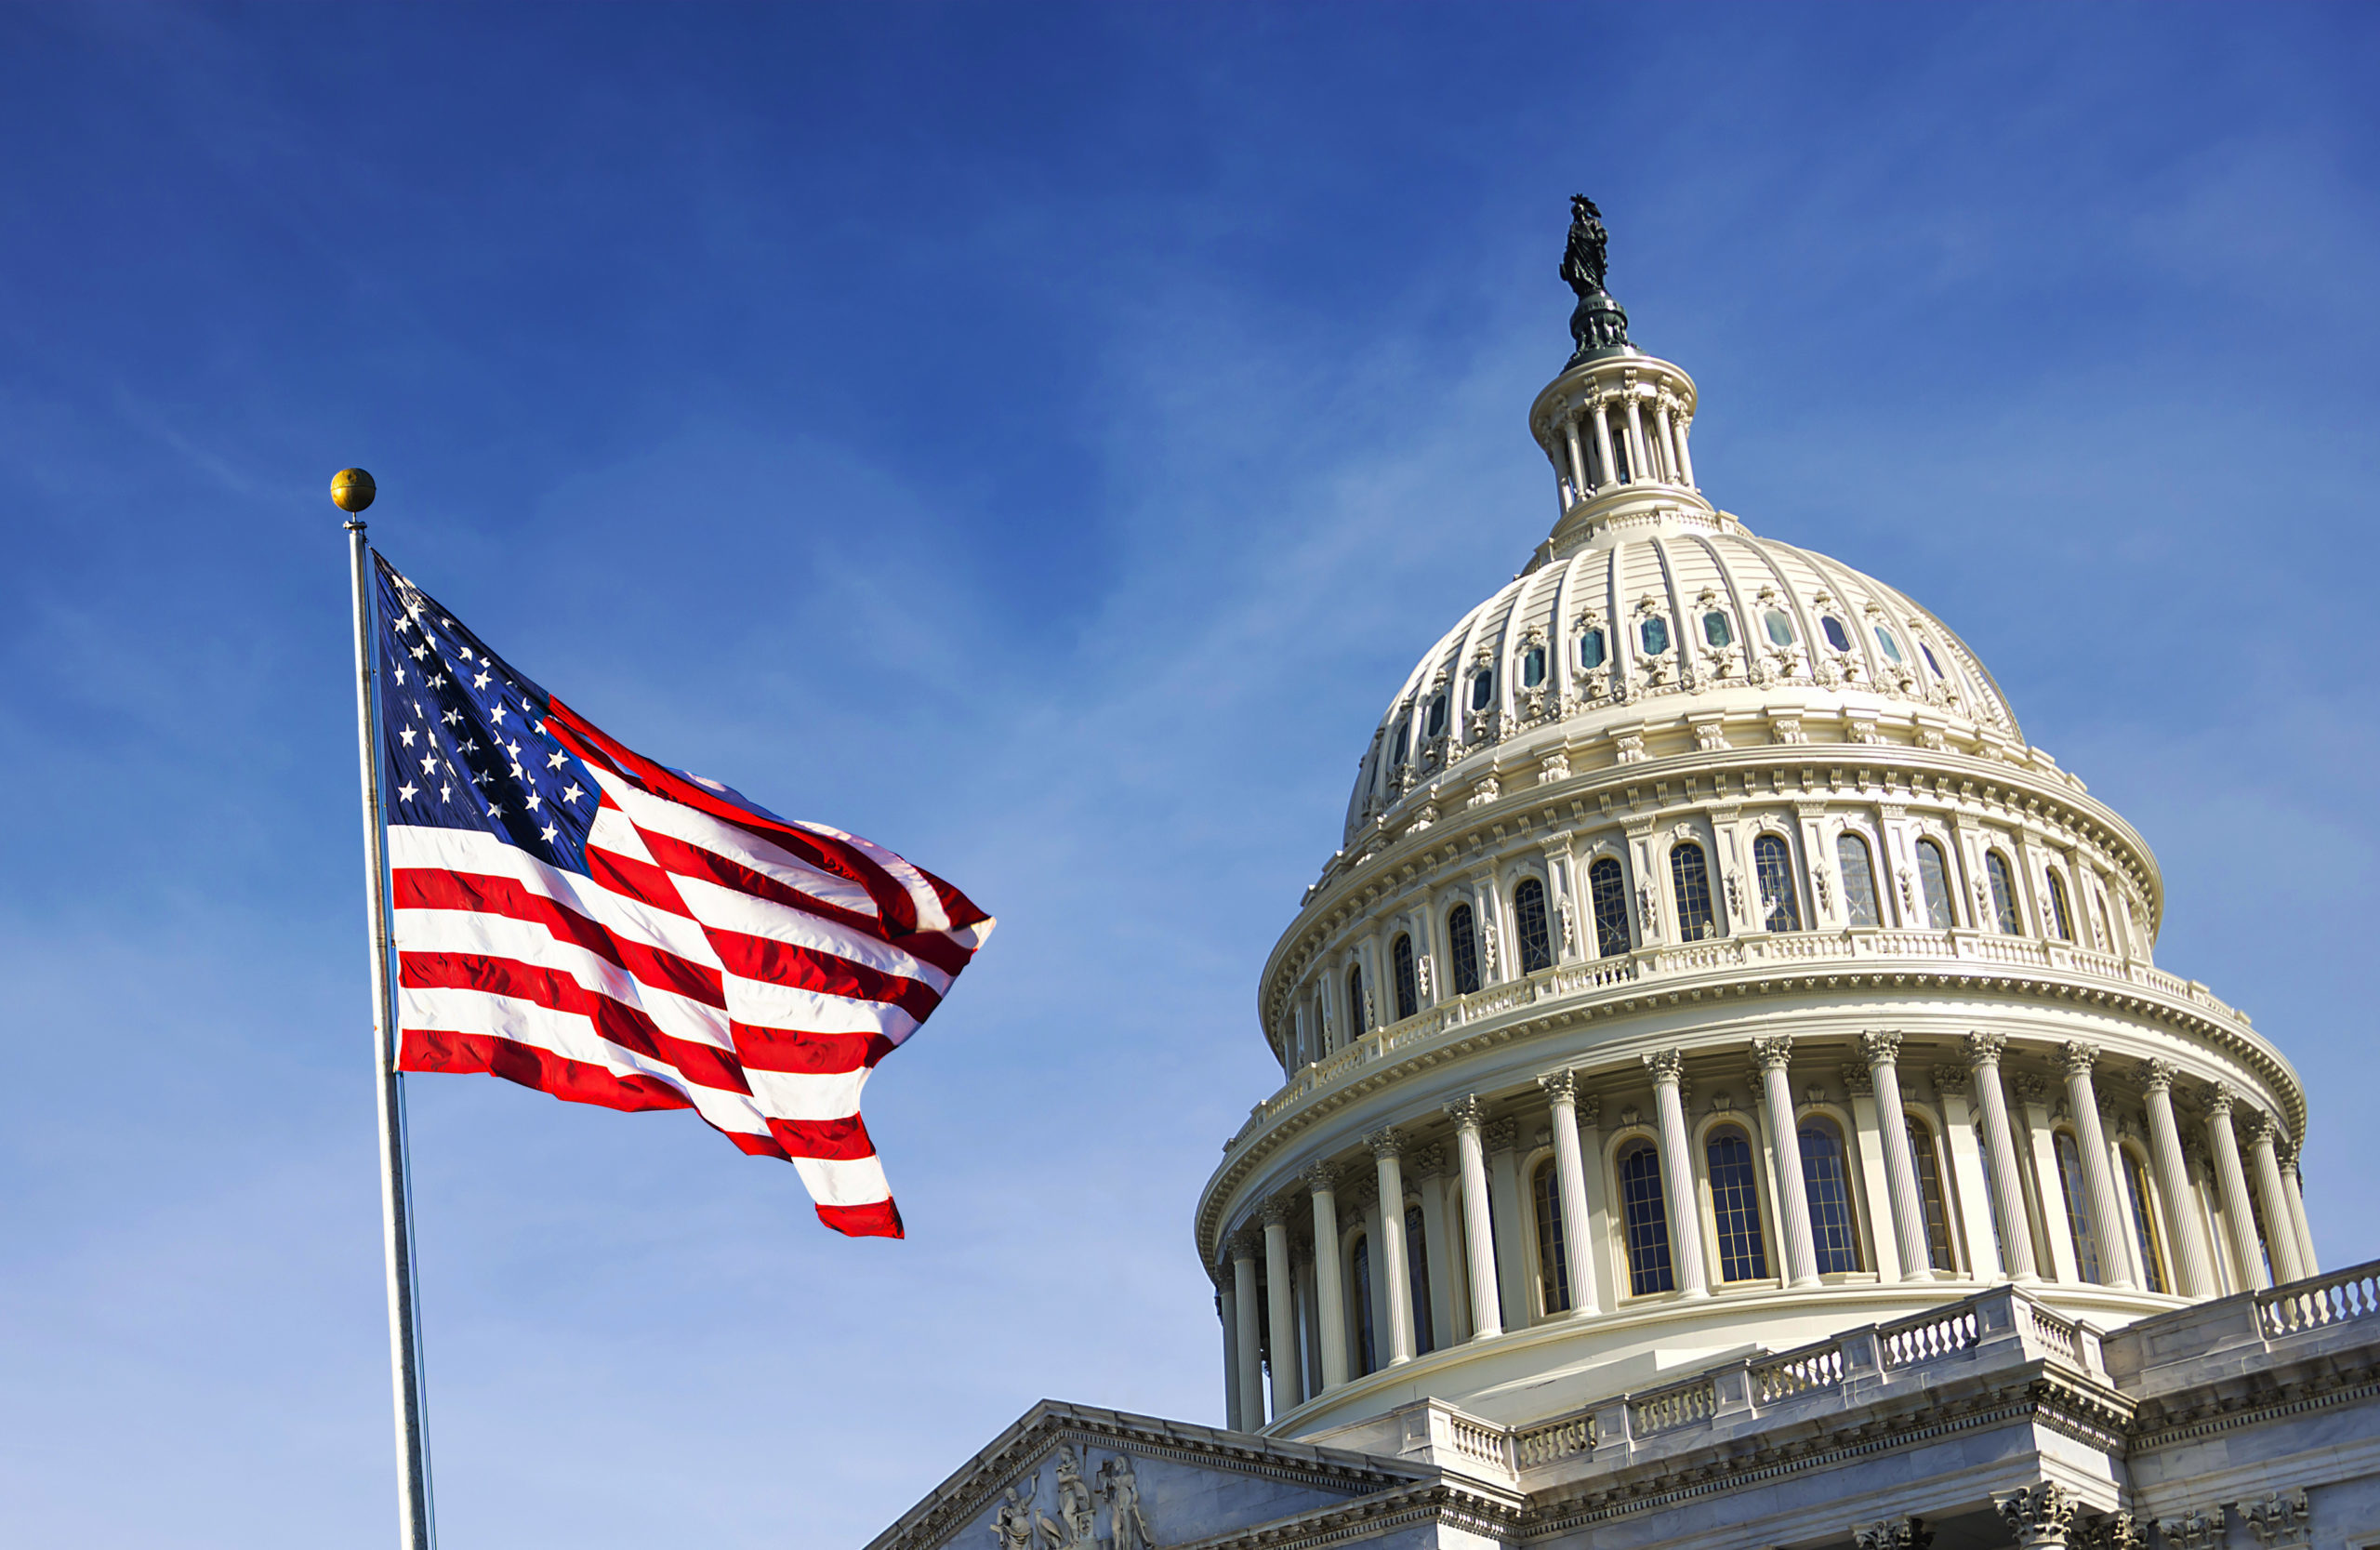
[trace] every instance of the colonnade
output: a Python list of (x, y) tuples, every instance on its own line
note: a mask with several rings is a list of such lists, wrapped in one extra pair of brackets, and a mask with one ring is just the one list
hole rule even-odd
[(1654, 481), (1695, 488), (1688, 436), (1692, 416), (1686, 404), (1667, 391), (1646, 387), (1628, 387), (1590, 396), (1561, 420), (1562, 444), (1567, 467), (1557, 455), (1557, 477), (1565, 507), (1620, 485)]
[[(1395, 1369), (1436, 1347), (1491, 1339), (1535, 1323), (1592, 1318), (1659, 1300), (1686, 1303), (1738, 1291), (1815, 1290), (1836, 1281), (2057, 1280), (2203, 1298), (2319, 1273), (2282, 1125), (2219, 1084), (2195, 1087), (2204, 1141), (2186, 1137), (2175, 1100), (2178, 1067), (2160, 1059), (2127, 1067), (2123, 1113), (2100, 1089), (2103, 1052), (2084, 1041), (2025, 1049), (2026, 1064), (2056, 1068), (2065, 1102), (2033, 1071), (2004, 1071), (2008, 1037), (1976, 1031), (1953, 1047), (1920, 1052), (1897, 1031), (1873, 1030), (1834, 1073), (1849, 1102), (1795, 1101), (1792, 1037), (1655, 1052), (1629, 1069), (1561, 1067), (1540, 1075), (1526, 1103), (1544, 1121), (1530, 1158), (1549, 1152), (1567, 1303), (1560, 1307), (1531, 1267), (1554, 1261), (1528, 1252), (1532, 1203), (1517, 1159), (1514, 1098), (1467, 1093), (1442, 1106), (1451, 1143), (1417, 1144), (1441, 1119), (1375, 1130), (1362, 1137), (1370, 1169), (1352, 1172), (1326, 1158), (1307, 1162), (1297, 1184), (1251, 1209), (1217, 1267), (1230, 1418), (1250, 1431), (1359, 1376), (1364, 1359)], [(1767, 1169), (1758, 1213), (1766, 1260), (1759, 1276), (1715, 1285), (1705, 1241), (1717, 1242), (1709, 1172), (1696, 1161), (1688, 1064), (1705, 1071), (1748, 1053), (1754, 1099), (1740, 1116), (1719, 1094), (1701, 1127), (1743, 1119)], [(1618, 1225), (1632, 1208), (1604, 1183), (1612, 1165), (1648, 1140), (1658, 1157), (1669, 1285), (1636, 1292), (1634, 1252)], [(1854, 1176), (1813, 1179), (1805, 1164), (1812, 1120), (1847, 1109), (1853, 1122), (1833, 1164)], [(1368, 1301), (1346, 1276), (1342, 1195), (1355, 1188), (1368, 1240)], [(1821, 1257), (1815, 1216), (1864, 1227), (1858, 1270)], [(1953, 1057), (1931, 1067), (1931, 1110), (1904, 1092), (1901, 1061), (1924, 1052)], [(1628, 1104), (1607, 1145), (1596, 1086), (1619, 1100), (1650, 1086), (1651, 1119)], [(1407, 1243), (1408, 1181), (1414, 1181), (1425, 1243)], [(1802, 1051), (1805, 1065), (1849, 1053), (1831, 1040)], [(1313, 1235), (1305, 1253), (1290, 1229), (1302, 1217)]]

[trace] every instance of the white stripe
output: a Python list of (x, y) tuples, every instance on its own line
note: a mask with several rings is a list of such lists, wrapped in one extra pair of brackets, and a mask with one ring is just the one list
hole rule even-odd
[(851, 844), (884, 868), (907, 892), (916, 909), (921, 930), (949, 931), (953, 925), (936, 893), (920, 871), (898, 854), (866, 839), (821, 823), (802, 821), (796, 826)]
[(883, 1033), (896, 1043), (905, 1040), (918, 1027), (918, 1020), (897, 1005), (756, 981), (729, 974), (724, 982), (729, 1012), (734, 1021), (758, 1027), (819, 1033)]
[(841, 1160), (800, 1158), (791, 1159), (813, 1200), (824, 1206), (856, 1206), (876, 1203), (891, 1199), (889, 1189), (879, 1159), (872, 1155), (863, 1159)]
[(602, 806), (595, 814), (587, 841), (588, 848), (604, 850), (634, 861), (658, 866), (632, 819), (616, 806)]
[(760, 1110), (770, 1117), (790, 1120), (827, 1120), (850, 1119), (859, 1112), (860, 1093), (870, 1072), (864, 1068), (853, 1072), (834, 1074), (793, 1073), (747, 1069), (744, 1073)]
[(506, 877), (583, 915), (623, 940), (638, 942), (712, 968), (722, 967), (698, 922), (611, 891), (587, 876), (549, 867), (524, 851), (488, 832), (439, 827), (390, 825), (387, 831), (391, 868), (421, 868)]
[(812, 948), (924, 983), (939, 993), (948, 990), (951, 975), (895, 947), (785, 905), (764, 900), (717, 883), (673, 874), (680, 895), (703, 925)]
[(646, 1013), (664, 1034), (733, 1052), (728, 1013), (662, 987), (645, 985), (628, 972), (578, 944), (557, 938), (542, 924), (474, 910), (403, 907), (393, 912), (393, 931), (400, 952), (471, 954), (511, 960), (564, 973), (584, 988)]
[(674, 1067), (616, 1046), (600, 1037), (588, 1018), (513, 998), (476, 990), (406, 987), (398, 990), (400, 1023), (405, 1028), (490, 1034), (605, 1069), (617, 1076), (649, 1076), (686, 1096), (703, 1118), (722, 1130), (751, 1134), (767, 1134), (764, 1114), (755, 1098), (694, 1083)]
[(597, 775), (615, 801), (638, 826), (672, 837), (766, 875), (812, 898), (840, 910), (870, 917), (880, 915), (875, 900), (862, 885), (823, 870), (757, 836), (684, 804), (649, 794), (599, 772)]

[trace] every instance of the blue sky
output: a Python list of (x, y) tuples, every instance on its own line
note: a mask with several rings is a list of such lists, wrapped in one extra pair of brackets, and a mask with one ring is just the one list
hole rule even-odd
[(966, 887), (1003, 925), (955, 998), (871, 1086), (867, 1110), (912, 1231), (906, 1243), (845, 1241), (816, 1227), (790, 1171), (740, 1158), (687, 1115), (616, 1116), (470, 1078), (416, 1080), (412, 1103), (441, 1531), (452, 1546), (858, 1544), (1043, 1395), (1213, 1421), (1221, 1364), (1188, 1212), (1221, 1143), (1273, 1080), (1252, 1018), (1256, 970), (1334, 843), (1353, 763), (1401, 673), (1443, 628), (1516, 569), (1553, 514), (1524, 411), (1568, 349), (1556, 261), (1570, 192), (1599, 199), (1637, 338), (1698, 377), (1697, 472), (1758, 531), (1833, 553), (1927, 602), (1992, 665), (2030, 734), (2148, 836), (2170, 892), (2160, 960), (2249, 1010), (2312, 1090), (2308, 1206), (2328, 1264), (2380, 1252), (2368, 933), (2375, 912), (2373, 501), (2380, 152), (2370, 89), (2380, 22), (2367, 7), (0, 7), (0, 722), (11, 815), (0, 844), (0, 1492), (13, 1543), (276, 1547), (386, 1543), (393, 1518), (341, 536), (324, 484), (350, 462), (379, 477), (375, 538), (509, 658), (638, 748), (893, 845)]

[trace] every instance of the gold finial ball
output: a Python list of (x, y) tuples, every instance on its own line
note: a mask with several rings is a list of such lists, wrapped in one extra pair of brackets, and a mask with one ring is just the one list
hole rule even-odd
[(373, 504), (377, 489), (371, 474), (360, 468), (350, 468), (339, 471), (331, 482), (331, 493), (335, 503), (343, 510), (350, 514), (360, 513)]

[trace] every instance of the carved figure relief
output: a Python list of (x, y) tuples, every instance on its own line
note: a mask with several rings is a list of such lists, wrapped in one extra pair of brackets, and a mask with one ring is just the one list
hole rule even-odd
[(1110, 1550), (1149, 1550), (1155, 1540), (1141, 1511), (1138, 1484), (1128, 1457), (1118, 1453), (1100, 1466), (1101, 1490), (1109, 1500), (1111, 1517)]
[(2171, 1550), (2224, 1550), (2228, 1536), (2228, 1527), (2222, 1507), (2217, 1505), (2207, 1509), (2192, 1509), (2178, 1517), (2160, 1520), (2157, 1526), (2160, 1537)]
[(2285, 1546), (2300, 1546), (2309, 1542), (2310, 1510), (2307, 1495), (2302, 1489), (2288, 1492), (2272, 1491), (2263, 1501), (2241, 1501), (2233, 1507), (2256, 1538), (2260, 1550), (2281, 1550)]
[[(1039, 1472), (1006, 1488), (988, 1525), (997, 1550), (1154, 1550), (1156, 1540), (1142, 1505), (1141, 1489), (1129, 1456), (1118, 1453), (1106, 1458), (1085, 1478), (1086, 1459), (1070, 1444), (1060, 1446), (1054, 1466), (1054, 1517), (1039, 1505)], [(1103, 1498), (1107, 1511), (1109, 1533), (1098, 1533)]]

